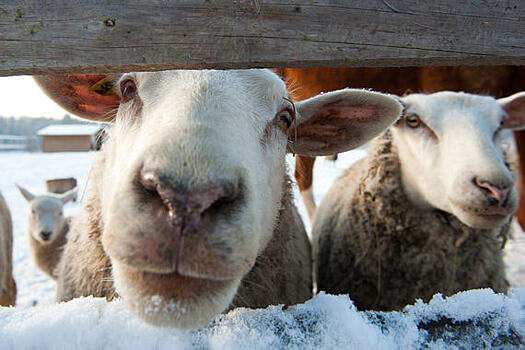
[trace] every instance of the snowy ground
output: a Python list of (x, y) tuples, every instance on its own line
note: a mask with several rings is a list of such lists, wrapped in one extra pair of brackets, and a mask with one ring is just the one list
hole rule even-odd
[(180, 331), (146, 325), (129, 314), (121, 301), (107, 303), (102, 299), (84, 298), (61, 304), (41, 306), (37, 308), (23, 308), (16, 310), (0, 309), (0, 349), (283, 349), (482, 349), (495, 348), (518, 349), (525, 334), (525, 288), (511, 291), (508, 297), (486, 289), (461, 293), (447, 299), (437, 295), (427, 304), (419, 303), (405, 308), (402, 312), (382, 313), (357, 312), (351, 301), (345, 296), (330, 296), (323, 293), (303, 305), (292, 306), (283, 311), (281, 306), (271, 306), (263, 310), (237, 309), (219, 316), (206, 327), (193, 331)]
[[(391, 348), (416, 347), (422, 344), (433, 344), (418, 327), (421, 323), (423, 310), (432, 314), (443, 314), (443, 306), (449, 313), (458, 312), (458, 300), (479, 307), (478, 314), (489, 312), (495, 325), (489, 326), (505, 333), (510, 324), (515, 332), (525, 338), (525, 289), (516, 289), (507, 299), (488, 292), (469, 292), (455, 298), (453, 302), (444, 302), (439, 297), (429, 305), (418, 305), (407, 311), (386, 317), (397, 330), (394, 335), (385, 330), (385, 320), (372, 319), (364, 313), (357, 313), (347, 298), (322, 295), (302, 306), (291, 308), (283, 313), (276, 306), (265, 310), (236, 310), (220, 318), (203, 330), (191, 333), (179, 333), (172, 330), (152, 328), (129, 316), (120, 302), (108, 304), (101, 300), (84, 299), (61, 305), (53, 305), (55, 284), (35, 267), (29, 257), (25, 232), (26, 203), (14, 186), (15, 182), (35, 193), (44, 192), (46, 179), (75, 176), (81, 187), (79, 194), (81, 198), (94, 153), (48, 153), (0, 152), (0, 168), (4, 170), (0, 182), (0, 188), (11, 210), (14, 224), (14, 276), (18, 286), (17, 309), (0, 309), (0, 348), (68, 348), (74, 346), (84, 348), (160, 348), (173, 347), (178, 344), (203, 348), (229, 348), (246, 347), (256, 340), (263, 347), (286, 346), (290, 348), (323, 347)], [(342, 154), (336, 163), (320, 158), (314, 170), (314, 196), (318, 202), (341, 171), (365, 155), (365, 151), (358, 150)], [(525, 287), (525, 235), (519, 229), (505, 249), (508, 277), (513, 287)], [(80, 208), (78, 202), (65, 206), (66, 215), (76, 213)], [(297, 193), (298, 207), (308, 229), (310, 225)], [(490, 341), (494, 341), (499, 331), (492, 331)], [(293, 160), (289, 158), (290, 168), (293, 171)], [(474, 313), (470, 306), (463, 311)], [(143, 331), (148, 335), (140, 341)], [(454, 319), (462, 320), (463, 314)], [(94, 332), (84, 332), (87, 328)]]

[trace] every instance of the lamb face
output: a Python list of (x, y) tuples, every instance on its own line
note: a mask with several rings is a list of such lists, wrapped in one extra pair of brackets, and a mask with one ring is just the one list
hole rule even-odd
[(398, 149), (402, 170), (402, 179), (407, 193), (414, 202), (430, 208), (437, 208), (455, 215), (465, 224), (474, 228), (493, 228), (503, 225), (517, 209), (517, 194), (514, 184), (515, 179), (508, 166), (505, 151), (512, 139), (504, 128), (512, 121), (522, 118), (521, 113), (511, 113), (509, 107), (511, 102), (515, 104), (523, 99), (521, 95), (498, 101), (490, 97), (452, 92), (442, 92), (429, 95), (415, 94), (402, 98), (405, 107), (404, 116), (395, 125), (392, 130), (394, 143)]
[(63, 205), (76, 196), (76, 188), (60, 195), (52, 194), (39, 195), (35, 196), (30, 192), (17, 184), (17, 187), (24, 198), (28, 201), (29, 207), (26, 222), (26, 230), (35, 240), (44, 245), (52, 243), (61, 233), (64, 227), (66, 220), (63, 211)]
[[(103, 226), (102, 244), (111, 261), (116, 289), (133, 311), (150, 323), (185, 328), (201, 327), (214, 316), (226, 309), (232, 300), (242, 279), (253, 267), (256, 259), (272, 236), (281, 202), (285, 165), (284, 158), (288, 148), (306, 154), (322, 154), (351, 148), (376, 135), (393, 122), (400, 114), (400, 104), (391, 97), (362, 90), (345, 90), (327, 94), (293, 105), (283, 82), (268, 70), (245, 70), (241, 71), (172, 71), (124, 74), (118, 80), (119, 101), (113, 129), (104, 147), (105, 165), (100, 188)], [(40, 83), (46, 85), (45, 77)]]

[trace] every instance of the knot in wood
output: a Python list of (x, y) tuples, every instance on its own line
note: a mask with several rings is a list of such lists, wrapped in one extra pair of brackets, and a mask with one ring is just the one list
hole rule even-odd
[(114, 18), (108, 18), (103, 21), (105, 22), (103, 22), (106, 27), (115, 27), (116, 23), (116, 19)]

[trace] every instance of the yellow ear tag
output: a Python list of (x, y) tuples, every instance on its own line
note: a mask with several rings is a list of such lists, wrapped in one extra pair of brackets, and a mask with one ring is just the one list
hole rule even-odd
[(110, 95), (116, 95), (116, 93), (114, 89), (114, 84), (113, 80), (109, 77), (103, 78), (105, 79), (100, 80), (91, 86), (90, 85), (89, 90), (105, 96)]

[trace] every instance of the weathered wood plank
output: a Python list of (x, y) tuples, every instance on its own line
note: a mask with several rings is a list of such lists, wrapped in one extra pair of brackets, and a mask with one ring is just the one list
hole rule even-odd
[(235, 68), (258, 67), (452, 65), (481, 64), (525, 64), (525, 2), (516, 0), (452, 2), (428, 0), (316, 0), (260, 0), (113, 1), (79, 0), (65, 1), (3, 0), (0, 6), (0, 75), (99, 72), (180, 68)]

